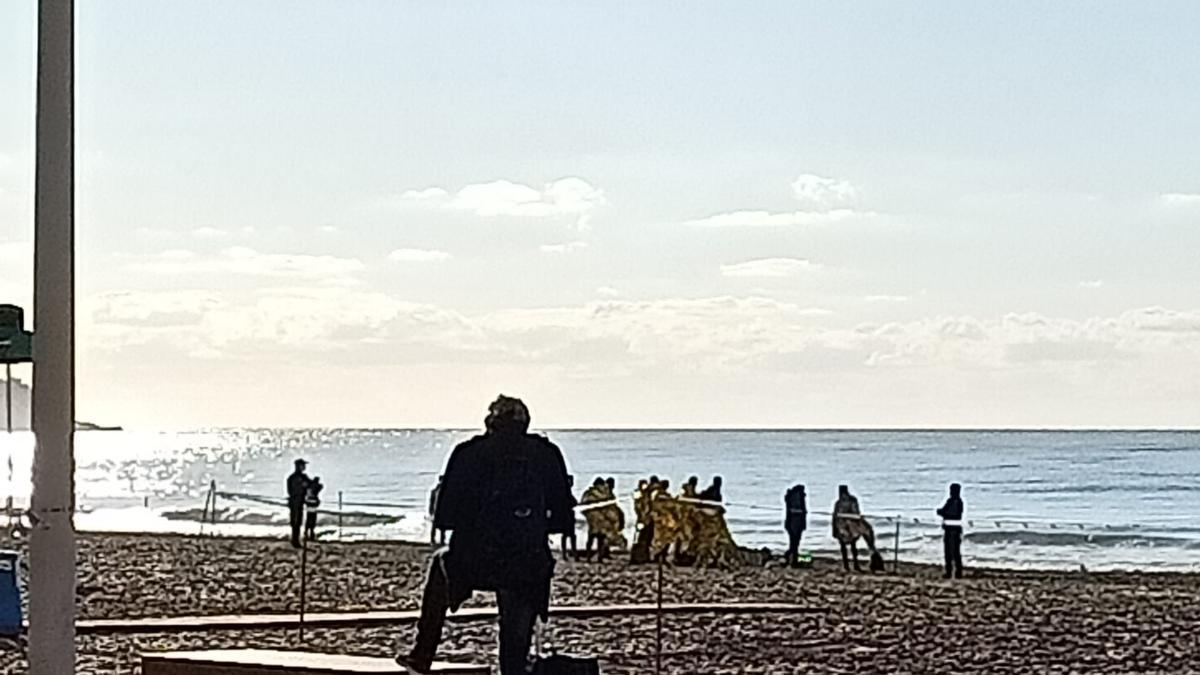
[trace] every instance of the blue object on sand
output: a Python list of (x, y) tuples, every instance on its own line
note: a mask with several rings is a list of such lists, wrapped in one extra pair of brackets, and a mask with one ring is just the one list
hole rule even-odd
[(21, 634), (23, 630), (23, 619), (21, 598), (17, 579), (20, 558), (19, 553), (12, 551), (0, 551), (0, 636), (16, 636)]

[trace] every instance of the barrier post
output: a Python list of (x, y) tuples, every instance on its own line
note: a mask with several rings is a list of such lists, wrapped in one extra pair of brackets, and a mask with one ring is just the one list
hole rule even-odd
[(299, 606), (299, 621), (298, 625), (299, 641), (302, 647), (304, 640), (304, 624), (306, 604), (307, 558), (307, 542), (303, 541), (301, 548), (301, 554), (300, 577), (301, 575)]
[(662, 665), (663, 631), (663, 590), (664, 568), (663, 556), (658, 556), (656, 606), (656, 637), (655, 660), (655, 675), (661, 675)]
[(212, 529), (211, 536), (216, 536), (217, 508), (217, 488), (216, 481), (212, 480), (210, 483), (210, 492), (212, 496), (211, 505), (212, 503), (210, 514)]
[(899, 571), (898, 564), (899, 547), (900, 537), (900, 529), (901, 525), (899, 516), (897, 518), (895, 532), (894, 547), (893, 573), (897, 575)]
[(206, 493), (206, 497), (201, 519), (200, 524), (200, 529), (199, 534), (203, 538), (205, 525), (209, 518), (210, 505), (213, 498), (213, 494), (211, 488)]
[(340, 489), (338, 492), (338, 539), (341, 540), (343, 536), (343, 493)]

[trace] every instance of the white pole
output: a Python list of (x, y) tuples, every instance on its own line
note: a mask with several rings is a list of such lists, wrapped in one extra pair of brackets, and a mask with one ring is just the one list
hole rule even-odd
[(30, 606), (29, 657), (31, 675), (63, 675), (75, 672), (75, 544), (73, 519), (74, 499), (74, 299), (73, 84), (73, 0), (40, 0), (38, 19), (35, 206), (33, 425), (36, 438), (32, 475), (31, 519), (34, 523), (30, 543)]

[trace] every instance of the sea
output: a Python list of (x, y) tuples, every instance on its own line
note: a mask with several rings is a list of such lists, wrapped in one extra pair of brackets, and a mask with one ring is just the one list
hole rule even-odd
[[(614, 477), (628, 515), (637, 481), (655, 473), (678, 486), (694, 474), (704, 486), (715, 475), (723, 476), (728, 526), (740, 546), (784, 548), (783, 495), (791, 484), (806, 485), (810, 518), (802, 547), (819, 555), (836, 551), (828, 516), (840, 483), (849, 485), (874, 527), (881, 553), (904, 561), (939, 562), (941, 555), (940, 526), (935, 513), (952, 481), (962, 484), (966, 509), (965, 560), (970, 564), (1018, 568), (1086, 569), (1200, 570), (1200, 431), (644, 430), (562, 430), (546, 432), (563, 450), (579, 492), (597, 476)], [(285, 479), (297, 457), (326, 485), (320, 529), (323, 539), (429, 539), (428, 498), (450, 450), (476, 431), (439, 429), (244, 429), (174, 431), (83, 431), (76, 434), (77, 527), (82, 530), (286, 536)], [(0, 484), (18, 507), (28, 503), (34, 438), (27, 432), (0, 435)], [(215, 500), (216, 523), (204, 517)]]

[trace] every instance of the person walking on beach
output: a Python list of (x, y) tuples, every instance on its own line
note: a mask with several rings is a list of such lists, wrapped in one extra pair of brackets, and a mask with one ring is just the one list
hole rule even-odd
[(309, 479), (305, 471), (308, 463), (303, 459), (296, 459), (294, 463), (294, 472), (288, 476), (286, 481), (287, 499), (291, 532), (291, 543), (294, 548), (301, 548), (301, 528), (304, 522), (304, 505), (308, 490)]
[(320, 480), (320, 476), (314, 476), (309, 482), (306, 491), (305, 502), (305, 528), (304, 537), (306, 541), (316, 541), (317, 537), (316, 534), (317, 510), (320, 505), (320, 494), (324, 487)]
[(942, 518), (945, 566), (944, 578), (962, 579), (963, 569), (961, 553), (961, 547), (963, 532), (962, 521), (964, 510), (964, 504), (961, 498), (961, 485), (953, 482), (949, 487), (949, 496), (943, 506), (936, 511), (937, 515)]
[(435, 527), (452, 531), (448, 547), (433, 553), (424, 590), (416, 640), (411, 650), (395, 659), (411, 673), (428, 673), (439, 645), (447, 611), (457, 610), (476, 591), (495, 591), (499, 613), (500, 675), (525, 674), (534, 624), (539, 616), (546, 619), (555, 561), (546, 538), (569, 531), (574, 526), (573, 497), (569, 488), (565, 462), (561, 450), (544, 436), (527, 433), (531, 415), (521, 400), (500, 395), (489, 407), (484, 433), (457, 446), (449, 455), (434, 520)]
[(785, 564), (794, 567), (798, 565), (799, 553), (799, 545), (807, 524), (806, 487), (800, 483), (790, 488), (785, 495), (785, 527), (789, 540), (789, 544), (785, 557)]

